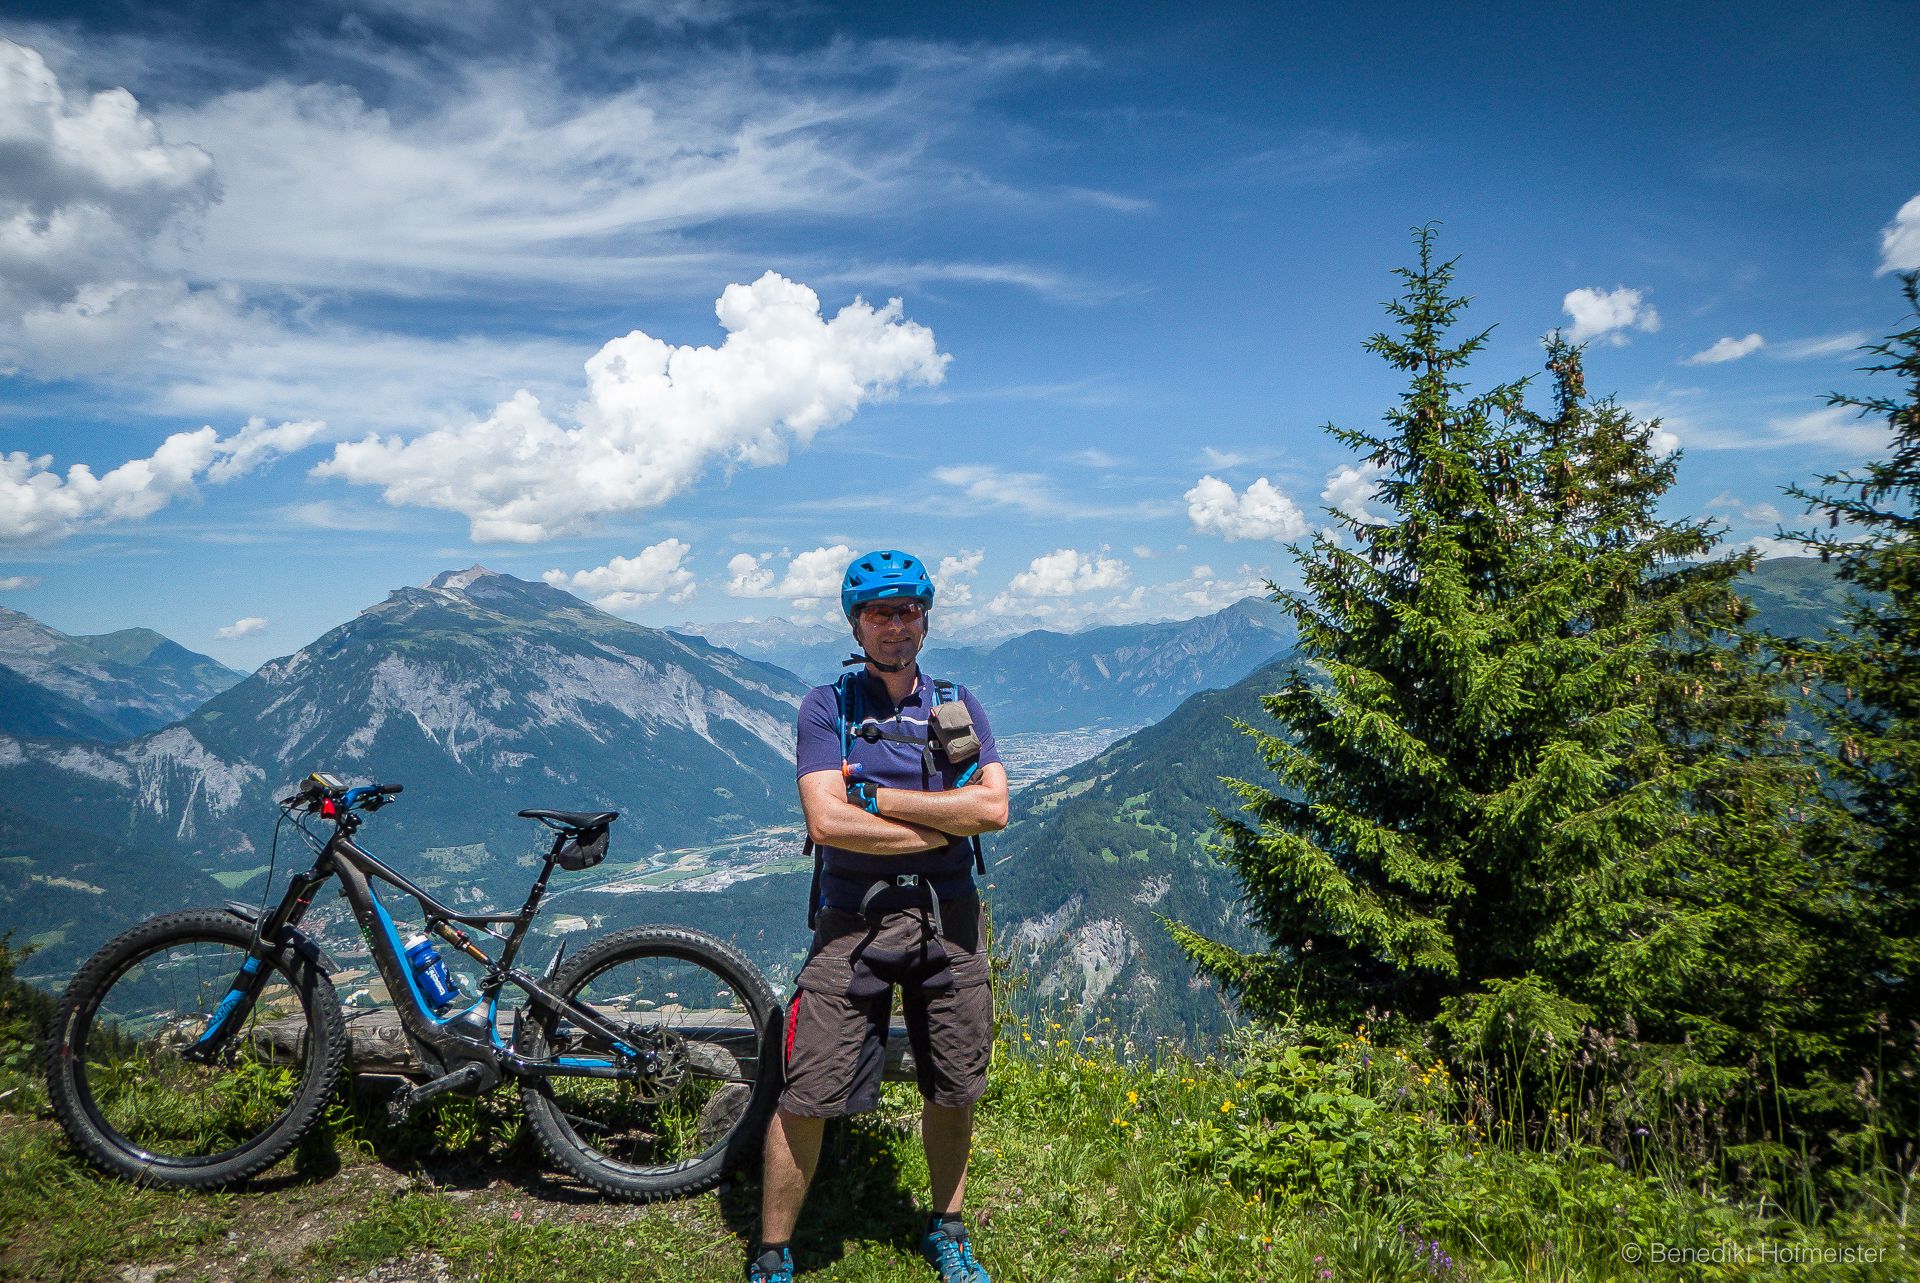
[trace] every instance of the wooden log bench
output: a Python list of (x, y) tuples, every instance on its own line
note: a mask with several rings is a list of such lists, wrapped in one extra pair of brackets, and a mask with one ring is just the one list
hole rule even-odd
[[(754, 1054), (755, 1035), (745, 1014), (731, 1011), (644, 1013), (607, 1012), (610, 1017), (642, 1025), (670, 1020), (675, 1031), (685, 1038), (692, 1071), (718, 1077), (735, 1076), (739, 1059)], [(427, 1070), (412, 1052), (396, 1011), (391, 1006), (352, 1010), (347, 1017), (349, 1071), (356, 1074), (426, 1078)], [(915, 1069), (905, 1025), (897, 1020), (890, 1025), (883, 1076), (886, 1081), (914, 1081)], [(266, 1022), (256, 1033), (277, 1057), (292, 1058), (302, 1021)]]

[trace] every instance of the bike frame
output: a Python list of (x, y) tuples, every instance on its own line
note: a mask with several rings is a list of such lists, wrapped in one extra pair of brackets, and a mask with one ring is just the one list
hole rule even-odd
[[(301, 835), (318, 850), (313, 867), (293, 877), (279, 905), (257, 924), (256, 943), (191, 1054), (211, 1060), (241, 1026), (266, 982), (265, 959), (306, 940), (298, 928), (319, 888), (336, 876), (416, 1054), (435, 1078), (476, 1065), (489, 1072), (483, 1087), (497, 1083), (502, 1072), (520, 1077), (646, 1078), (658, 1059), (650, 1035), (619, 1032), (591, 1010), (545, 987), (560, 958), (557, 950), (544, 978), (535, 978), (513, 965), (537, 912), (567, 833), (558, 833), (526, 901), (516, 913), (463, 913), (446, 905), (352, 841), (361, 818), (349, 807), (340, 807), (333, 834), (323, 843), (302, 825)], [(478, 1000), (463, 1008), (450, 1007), (447, 1015), (436, 1015), (420, 991), (394, 921), (374, 891), (374, 881), (383, 881), (416, 900), (426, 919), (426, 928), (487, 969)], [(500, 994), (509, 983), (529, 996), (531, 1005), (562, 1016), (606, 1046), (608, 1054), (525, 1056), (500, 1037), (498, 1014)], [(476, 927), (503, 944), (497, 960), (484, 951), (455, 923)]]

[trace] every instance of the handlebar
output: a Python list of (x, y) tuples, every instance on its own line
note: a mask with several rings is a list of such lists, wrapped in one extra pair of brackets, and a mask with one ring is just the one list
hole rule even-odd
[(308, 777), (295, 795), (280, 800), (279, 805), (290, 808), (302, 807), (309, 812), (332, 818), (356, 809), (370, 811), (387, 804), (404, 790), (404, 786), (397, 783), (377, 784), (348, 787), (334, 777), (322, 772), (315, 772)]

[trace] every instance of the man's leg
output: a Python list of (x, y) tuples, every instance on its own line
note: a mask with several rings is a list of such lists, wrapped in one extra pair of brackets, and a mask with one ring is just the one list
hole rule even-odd
[(797, 1115), (778, 1108), (768, 1126), (764, 1151), (762, 1229), (762, 1242), (781, 1244), (790, 1240), (818, 1161), (825, 1119)]
[(962, 1209), (973, 1125), (973, 1106), (947, 1107), (924, 1101), (922, 1113), (922, 1137), (930, 1175), (930, 1193), (933, 1210), (943, 1213), (958, 1214)]

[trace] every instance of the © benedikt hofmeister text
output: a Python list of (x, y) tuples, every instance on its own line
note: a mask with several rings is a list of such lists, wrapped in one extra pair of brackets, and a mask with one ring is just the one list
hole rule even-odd
[(1732, 1265), (1769, 1264), (1811, 1265), (1870, 1264), (1885, 1261), (1888, 1250), (1883, 1246), (1842, 1246), (1766, 1241), (1756, 1244), (1723, 1243), (1708, 1245), (1675, 1245), (1657, 1242), (1628, 1242), (1621, 1247), (1621, 1258), (1629, 1264), (1669, 1265)]

